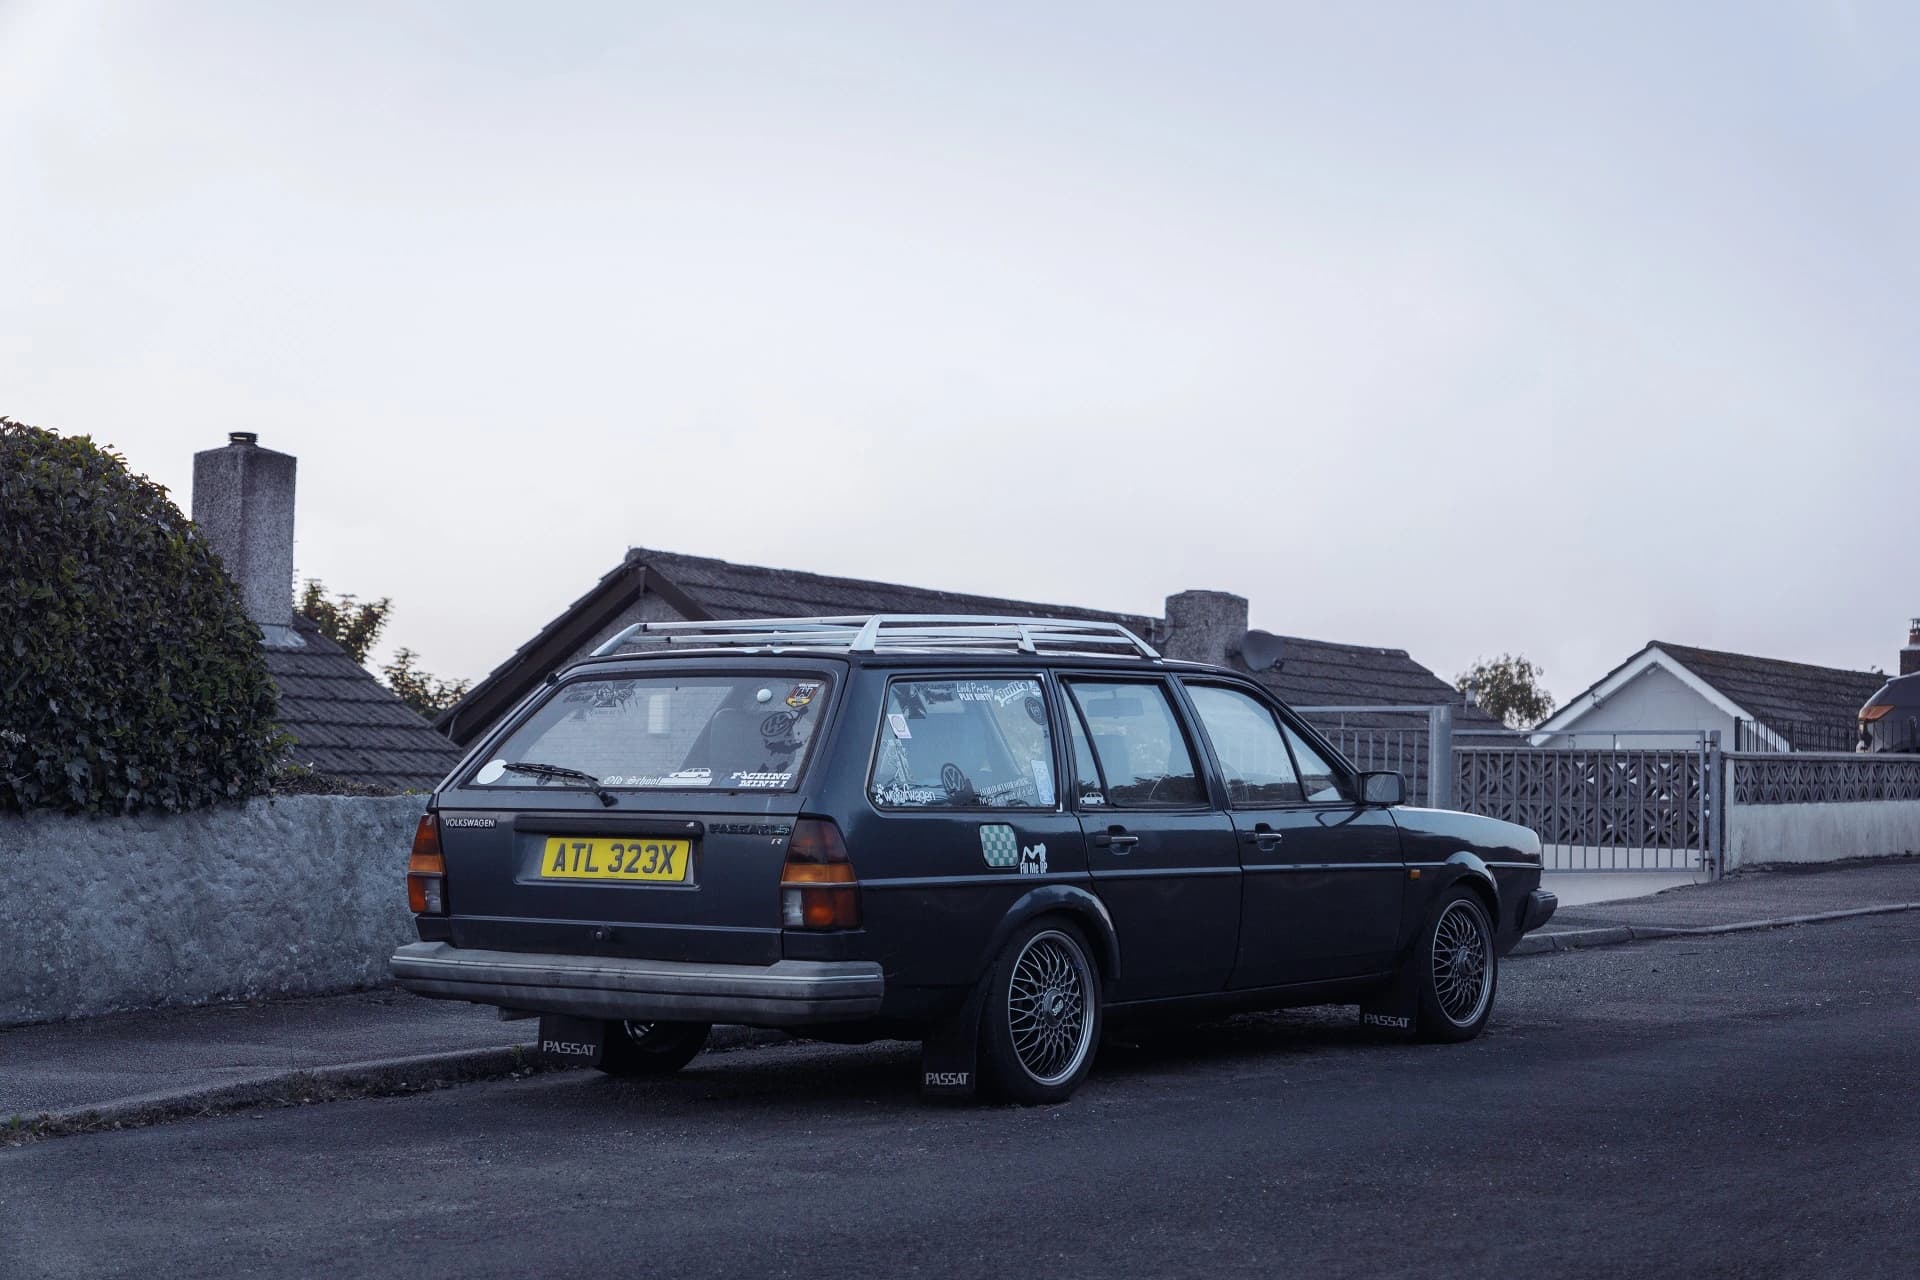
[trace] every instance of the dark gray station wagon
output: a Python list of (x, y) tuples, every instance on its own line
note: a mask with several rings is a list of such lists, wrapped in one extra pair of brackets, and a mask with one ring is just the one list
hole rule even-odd
[(879, 616), (633, 626), (552, 680), (506, 719), (430, 797), (407, 877), (421, 941), (398, 949), (391, 972), (406, 989), (541, 1016), (541, 1053), (622, 1075), (670, 1073), (699, 1053), (714, 1022), (799, 1029), (818, 1039), (923, 1041), (923, 1091), (1039, 1102), (1065, 1099), (1090, 1071), (1105, 1019), (1355, 1002), (1367, 1023), (1445, 1042), (1476, 1036), (1493, 1009), (1498, 958), (1552, 914), (1534, 832), (1487, 818), (1406, 807), (1400, 774), (1360, 772), (1253, 680), (1224, 669), (1166, 660), (1118, 625), (1037, 619)]

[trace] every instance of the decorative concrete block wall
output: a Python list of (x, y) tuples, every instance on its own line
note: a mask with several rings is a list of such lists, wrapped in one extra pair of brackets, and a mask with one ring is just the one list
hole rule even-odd
[(191, 814), (106, 819), (0, 814), (0, 1025), (49, 1021), (167, 1005), (338, 992), (385, 982), (387, 958), (396, 945), (414, 938), (403, 885), (407, 858), (424, 797), (295, 796)]

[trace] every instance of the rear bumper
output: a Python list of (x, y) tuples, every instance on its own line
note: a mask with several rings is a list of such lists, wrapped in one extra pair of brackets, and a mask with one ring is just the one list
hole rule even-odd
[(466, 1000), (508, 1008), (593, 1018), (737, 1023), (776, 1027), (855, 1021), (877, 1016), (885, 993), (882, 967), (876, 962), (783, 960), (770, 965), (717, 964), (461, 949), (444, 942), (422, 942), (401, 946), (390, 959), (390, 974), (402, 988), (427, 997)]
[(1536, 889), (1529, 892), (1526, 900), (1521, 929), (1522, 934), (1539, 928), (1549, 921), (1557, 908), (1557, 896), (1550, 892)]

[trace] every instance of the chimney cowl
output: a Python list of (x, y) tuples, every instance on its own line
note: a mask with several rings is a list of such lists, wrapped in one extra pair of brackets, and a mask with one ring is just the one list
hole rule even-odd
[(233, 431), (229, 433), (229, 444), (240, 446), (258, 446), (258, 434), (254, 432)]

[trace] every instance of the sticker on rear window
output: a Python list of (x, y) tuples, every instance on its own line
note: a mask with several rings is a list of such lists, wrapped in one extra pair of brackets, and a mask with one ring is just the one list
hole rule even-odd
[(900, 713), (889, 713), (888, 720), (895, 737), (901, 739), (911, 739), (912, 735), (905, 715)]
[(742, 772), (731, 773), (730, 778), (734, 785), (741, 788), (784, 787), (790, 782), (792, 774), (785, 772)]
[(803, 709), (813, 701), (822, 686), (817, 682), (805, 682), (794, 685), (785, 700), (787, 706), (795, 710)]

